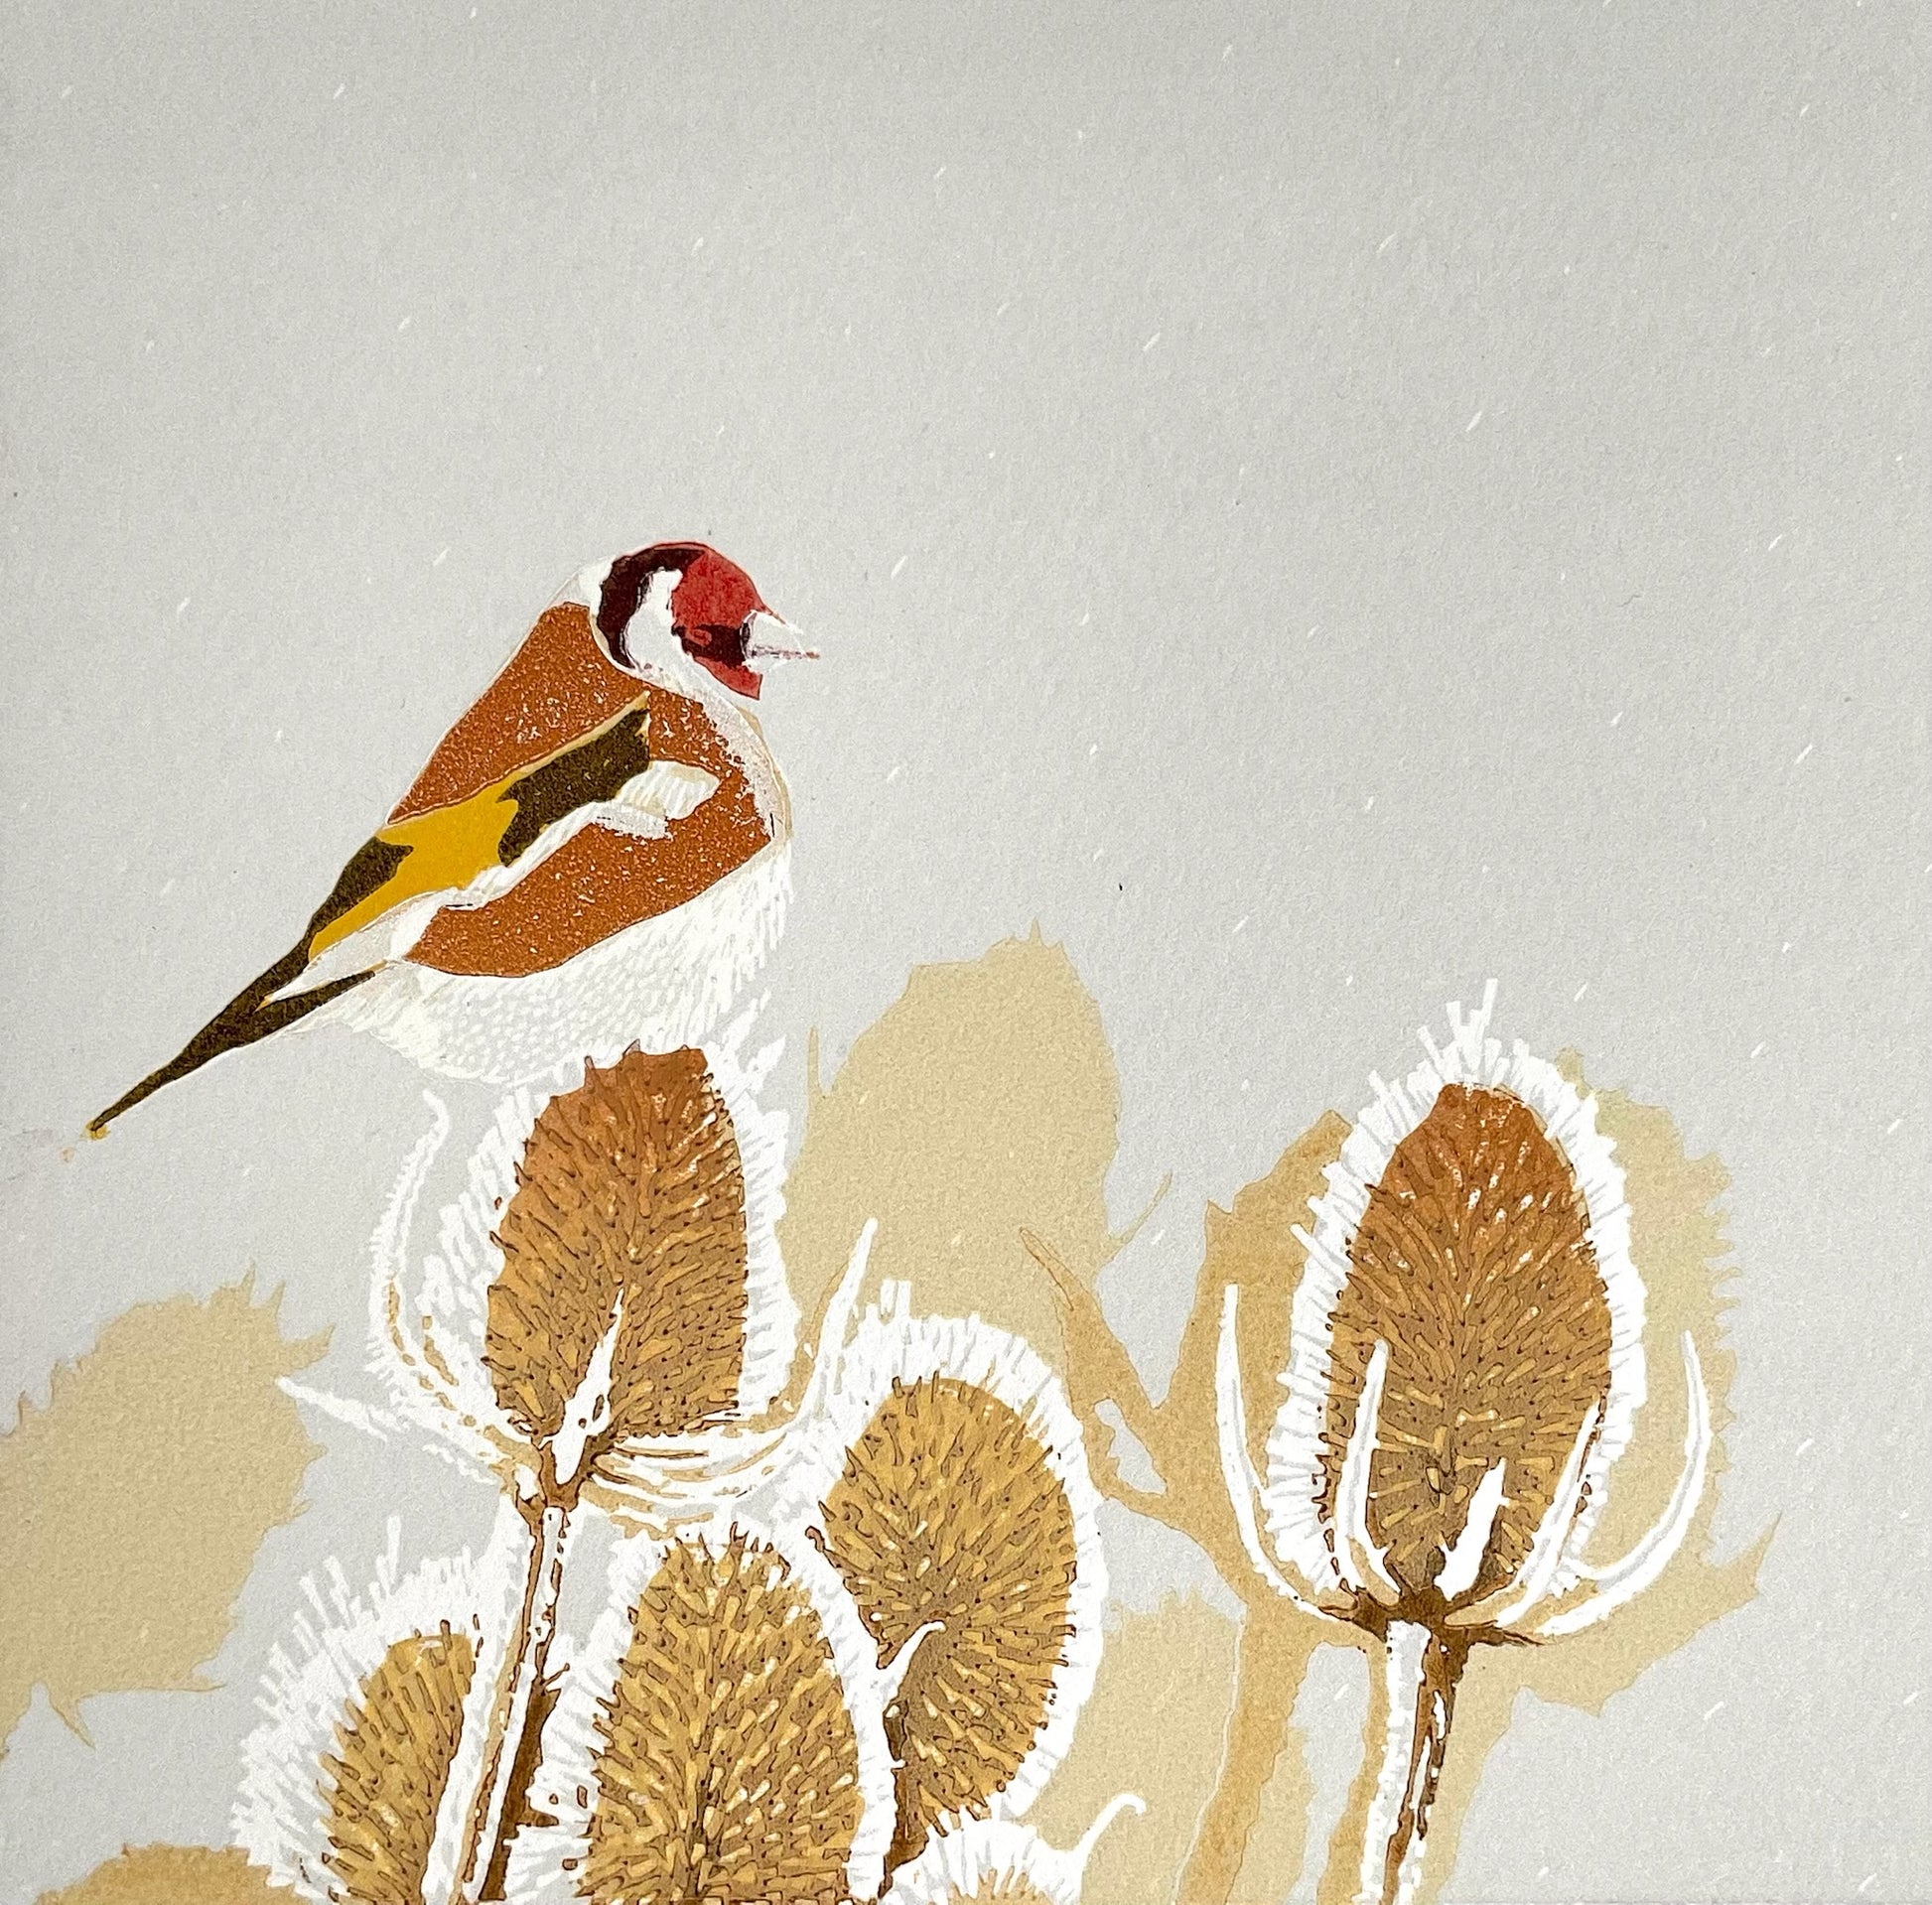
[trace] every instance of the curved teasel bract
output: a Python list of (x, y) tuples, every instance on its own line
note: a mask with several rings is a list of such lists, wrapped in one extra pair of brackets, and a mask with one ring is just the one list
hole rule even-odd
[(854, 1606), (828, 1565), (806, 1542), (744, 1523), (719, 1523), (666, 1544), (630, 1542), (614, 1561), (611, 1603), (565, 1681), (532, 1794), (555, 1824), (519, 1835), (509, 1861), (510, 1896), (531, 1901), (573, 1898), (614, 1905), (703, 1898), (730, 1905), (872, 1897), (878, 1889), (893, 1822), (893, 1772), (883, 1729), (884, 1685)]
[(440, 1213), (436, 1249), (412, 1268), (408, 1243), (417, 1201), (448, 1124), (444, 1118), (410, 1157), (374, 1246), (378, 1269), (370, 1306), (375, 1358), (400, 1412), (489, 1469), (524, 1469), (547, 1499), (573, 1500), (588, 1480), (623, 1487), (640, 1462), (665, 1461), (697, 1471), (696, 1514), (713, 1512), (739, 1425), (768, 1409), (787, 1376), (797, 1320), (776, 1251), (784, 1118), (759, 1110), (755, 1095), (778, 1048), (740, 1064), (744, 1021), (722, 1045), (653, 1055), (633, 1049), (610, 1067), (586, 1066), (582, 1084), (543, 1101), (513, 1093), (471, 1161), (466, 1191)]
[(890, 1858), (894, 1867), (917, 1853), (934, 1828), (954, 1818), (1023, 1812), (1064, 1753), (1098, 1662), (1105, 1575), (1082, 1441), (1056, 1378), (1023, 1342), (978, 1320), (905, 1316), (902, 1287), (889, 1287), (886, 1312), (870, 1310), (844, 1353), (787, 1485), (793, 1512), (802, 1515), (856, 1601), (881, 1663), (903, 1676), (886, 1718), (896, 1760), (898, 1821)]
[(327, 1586), (304, 1582), (313, 1612), (298, 1619), (290, 1640), (272, 1653), (260, 1703), (265, 1717), (244, 1743), (242, 1781), (232, 1820), (233, 1839), (279, 1883), (310, 1899), (357, 1905), (413, 1905), (445, 1894), (453, 1879), (464, 1798), (476, 1774), (487, 1708), (515, 1594), (515, 1516), (506, 1508), (483, 1558), (434, 1561), (399, 1578), (396, 1523), (371, 1589), (354, 1595), (340, 1565), (331, 1565)]

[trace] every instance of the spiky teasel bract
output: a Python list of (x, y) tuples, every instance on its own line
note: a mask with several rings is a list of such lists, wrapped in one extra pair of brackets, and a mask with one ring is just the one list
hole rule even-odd
[(883, 1661), (937, 1623), (914, 1655), (887, 1720), (898, 1767), (894, 1866), (917, 1853), (932, 1829), (954, 1818), (1023, 1812), (1064, 1753), (1099, 1660), (1105, 1573), (1083, 1444), (1057, 1379), (1024, 1342), (979, 1320), (906, 1315), (903, 1286), (888, 1286), (885, 1309), (869, 1310), (847, 1348), (782, 1485), (791, 1513), (802, 1517), (851, 1591)]
[(521, 1492), (572, 1502), (586, 1485), (623, 1492), (647, 1519), (685, 1502), (700, 1520), (730, 1491), (730, 1474), (767, 1450), (773, 1437), (743, 1427), (770, 1407), (788, 1374), (797, 1320), (773, 1235), (781, 1204), (783, 1116), (759, 1109), (756, 1094), (779, 1052), (775, 1044), (741, 1064), (747, 1019), (720, 1045), (656, 1055), (633, 1050), (607, 1069), (589, 1065), (579, 1086), (540, 1102), (525, 1090), (510, 1096), (470, 1163), (468, 1188), (440, 1214), (436, 1249), (412, 1267), (409, 1240), (417, 1200), (448, 1126), (444, 1116), (408, 1159), (376, 1241), (370, 1323), (376, 1362), (402, 1415), (451, 1441), (482, 1466), (521, 1476)]
[(242, 1777), (232, 1823), (233, 1839), (279, 1883), (310, 1899), (367, 1905), (414, 1905), (449, 1893), (470, 1790), (478, 1777), (487, 1716), (516, 1593), (521, 1529), (507, 1505), (483, 1556), (432, 1561), (400, 1577), (397, 1522), (371, 1587), (356, 1595), (339, 1564), (330, 1563), (326, 1584), (303, 1582), (312, 1612), (297, 1617), (290, 1639), (272, 1652), (259, 1701), (263, 1718), (244, 1743)]
[(1223, 1303), (1219, 1389), (1223, 1469), (1252, 1561), (1284, 1595), (1385, 1641), (1390, 1712), (1384, 1778), (1371, 1811), (1360, 1883), (1366, 1899), (1408, 1900), (1419, 1882), (1427, 1822), (1462, 1669), (1474, 1645), (1558, 1636), (1610, 1612), (1656, 1575), (1684, 1538), (1702, 1488), (1711, 1427), (1694, 1344), (1682, 1339), (1691, 1407), (1683, 1475), (1663, 1518), (1622, 1563), (1593, 1569), (1584, 1555), (1645, 1394), (1642, 1282), (1629, 1254), (1623, 1176), (1595, 1123), (1595, 1106), (1519, 1041), (1508, 1053), (1488, 1032), (1494, 986), (1470, 1018), (1450, 1006), (1451, 1038), (1395, 1087), (1374, 1078), (1375, 1098), (1349, 1132), (1303, 1242), (1308, 1265), (1293, 1298), (1286, 1396), (1269, 1436), (1266, 1484), (1252, 1473), (1236, 1353), (1234, 1291)]
[(722, 1521), (664, 1544), (636, 1539), (614, 1557), (609, 1605), (566, 1677), (531, 1797), (555, 1824), (519, 1835), (508, 1865), (511, 1897), (536, 1903), (570, 1898), (625, 1905), (700, 1899), (733, 1905), (872, 1898), (879, 1888), (894, 1819), (893, 1774), (882, 1714), (893, 1684), (834, 1569), (801, 1538), (743, 1521)]
[(1050, 1845), (1029, 1827), (1008, 1820), (966, 1820), (934, 1835), (918, 1857), (898, 1870), (881, 1905), (979, 1905), (979, 1901), (1002, 1901), (1004, 1905), (1078, 1905), (1087, 1862), (1100, 1838), (1123, 1812), (1144, 1812), (1146, 1804), (1135, 1794), (1120, 1794), (1107, 1805), (1075, 1845), (1063, 1851)]

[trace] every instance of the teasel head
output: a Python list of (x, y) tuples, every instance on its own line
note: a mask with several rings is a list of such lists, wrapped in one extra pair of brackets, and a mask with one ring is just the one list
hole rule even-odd
[(723, 1518), (664, 1543), (638, 1537), (613, 1557), (609, 1605), (565, 1675), (532, 1790), (533, 1806), (550, 1822), (519, 1834), (508, 1862), (508, 1897), (537, 1905), (573, 1898), (609, 1905), (690, 1898), (791, 1905), (876, 1896), (893, 1828), (893, 1773), (882, 1717), (903, 1660), (881, 1667), (854, 1605), (831, 1566), (798, 1533)]
[(888, 1868), (915, 1857), (934, 1831), (959, 1820), (1022, 1814), (1065, 1752), (1098, 1665), (1106, 1584), (1092, 1486), (1078, 1428), (1055, 1376), (1023, 1341), (978, 1319), (911, 1316), (906, 1286), (889, 1283), (847, 1346), (821, 1350), (821, 1365), (832, 1372), (779, 1481), (786, 1514), (801, 1520), (852, 1595), (881, 1664), (895, 1660), (923, 1633), (885, 1719), (895, 1761), (897, 1819)]
[(263, 1718), (243, 1743), (241, 1783), (232, 1818), (232, 1840), (280, 1886), (329, 1905), (412, 1905), (451, 1894), (469, 1791), (477, 1776), (493, 1689), (516, 1596), (521, 1526), (507, 1504), (482, 1557), (432, 1561), (403, 1577), (398, 1565), (399, 1523), (389, 1523), (389, 1546), (369, 1589), (355, 1594), (339, 1563), (331, 1562), (324, 1582), (303, 1581), (310, 1607), (271, 1655), (258, 1703)]
[(881, 1905), (979, 1905), (983, 1901), (1002, 1901), (1004, 1905), (1078, 1905), (1088, 1860), (1100, 1839), (1123, 1812), (1144, 1813), (1146, 1804), (1135, 1794), (1122, 1793), (1109, 1802), (1076, 1844), (1065, 1850), (1054, 1848), (1030, 1828), (1016, 1822), (967, 1820), (933, 1836), (919, 1856), (894, 1874), (894, 1882)]
[(1222, 1465), (1250, 1559), (1281, 1594), (1384, 1640), (1390, 1667), (1390, 1774), (1373, 1815), (1360, 1895), (1407, 1899), (1418, 1883), (1428, 1806), (1460, 1673), (1473, 1646), (1554, 1639), (1604, 1618), (1654, 1580), (1685, 1539), (1702, 1492), (1711, 1437), (1710, 1409), (1692, 1338), (1682, 1339), (1689, 1422), (1682, 1473), (1661, 1518), (1621, 1561), (1593, 1565), (1586, 1554), (1645, 1394), (1643, 1282), (1630, 1257), (1622, 1172), (1596, 1127), (1595, 1108), (1543, 1059), (1489, 1036), (1494, 985), (1471, 1017), (1449, 1007), (1450, 1038), (1396, 1085), (1373, 1078), (1374, 1099), (1352, 1126), (1301, 1241), (1307, 1265), (1292, 1302), (1284, 1400), (1267, 1439), (1265, 1479), (1253, 1469), (1236, 1354), (1234, 1291), (1224, 1295), (1218, 1389)]
[(778, 1429), (761, 1421), (787, 1381), (797, 1321), (773, 1234), (780, 1209), (784, 1119), (756, 1103), (778, 1046), (740, 1062), (748, 1019), (719, 1045), (657, 1055), (634, 1050), (545, 1101), (521, 1090), (505, 1101), (470, 1164), (467, 1189), (441, 1212), (433, 1248), (414, 1260), (410, 1241), (418, 1198), (449, 1127), (444, 1113), (407, 1161), (375, 1241), (370, 1325), (375, 1366), (386, 1380), (398, 1412), (474, 1463), (509, 1479), (523, 1501), (572, 1504), (587, 1491), (662, 1532), (686, 1518), (703, 1519), (766, 1474)]

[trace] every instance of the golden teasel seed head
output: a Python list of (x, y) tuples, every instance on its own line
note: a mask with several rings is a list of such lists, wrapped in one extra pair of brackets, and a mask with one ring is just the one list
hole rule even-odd
[(367, 1593), (353, 1596), (340, 1565), (330, 1564), (327, 1587), (304, 1582), (314, 1617), (298, 1619), (289, 1643), (272, 1654), (261, 1702), (265, 1717), (243, 1745), (243, 1778), (233, 1817), (233, 1839), (277, 1881), (307, 1898), (364, 1905), (414, 1905), (446, 1888), (453, 1877), (464, 1796), (479, 1767), (484, 1714), (517, 1587), (515, 1515), (505, 1507), (484, 1557), (432, 1562), (399, 1580), (397, 1523), (390, 1523), (390, 1547)]
[(555, 1825), (518, 1836), (509, 1864), (510, 1896), (533, 1901), (572, 1898), (616, 1905), (651, 1900), (714, 1899), (726, 1905), (794, 1905), (875, 1895), (893, 1823), (892, 1769), (883, 1726), (884, 1686), (856, 1609), (826, 1562), (803, 1540), (743, 1523), (720, 1523), (667, 1544), (627, 1543), (613, 1563), (612, 1603), (566, 1676), (533, 1791)]
[(1024, 1810), (1063, 1754), (1097, 1667), (1105, 1576), (1083, 1444), (1056, 1378), (1023, 1342), (978, 1320), (905, 1316), (900, 1286), (863, 1320), (785, 1483), (791, 1512), (803, 1517), (855, 1599), (882, 1668), (903, 1674), (886, 1720), (896, 1760), (898, 1824), (889, 1862), (913, 1857), (934, 1829), (950, 1819)]
[(659, 1054), (631, 1050), (611, 1067), (586, 1066), (582, 1084), (544, 1100), (513, 1093), (470, 1163), (468, 1188), (439, 1218), (436, 1250), (415, 1266), (408, 1255), (414, 1209), (448, 1124), (444, 1117), (408, 1161), (375, 1243), (370, 1334), (399, 1413), (439, 1433), (486, 1468), (521, 1467), (548, 1496), (571, 1499), (590, 1477), (621, 1485), (656, 1452), (714, 1475), (723, 1470), (738, 1425), (768, 1408), (787, 1376), (797, 1320), (776, 1249), (784, 1118), (760, 1111), (755, 1097), (777, 1048), (740, 1064), (746, 1021), (721, 1045)]
[[(1690, 1340), (1684, 1345), (1695, 1401), (1680, 1495), (1625, 1570), (1590, 1570), (1582, 1558), (1645, 1395), (1643, 1284), (1631, 1259), (1622, 1173), (1596, 1127), (1595, 1106), (1520, 1042), (1507, 1052), (1488, 1032), (1494, 987), (1472, 1017), (1450, 1007), (1451, 1038), (1398, 1085), (1374, 1081), (1376, 1096), (1351, 1129), (1302, 1241), (1309, 1261), (1292, 1305), (1290, 1357), (1259, 1499), (1271, 1556), (1256, 1525), (1232, 1350), (1232, 1292), (1224, 1318), (1220, 1392), (1224, 1467), (1254, 1560), (1285, 1593), (1379, 1629), (1391, 1617), (1449, 1627), (1514, 1626), (1590, 1578), (1628, 1595), (1635, 1572), (1652, 1578), (1681, 1539), (1702, 1482), (1710, 1426)], [(1586, 1623), (1565, 1608), (1536, 1632)]]

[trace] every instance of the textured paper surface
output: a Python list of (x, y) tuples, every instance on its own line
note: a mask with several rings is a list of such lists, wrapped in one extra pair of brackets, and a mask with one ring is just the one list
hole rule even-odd
[[(825, 1083), (923, 962), (970, 960), (1037, 923), (1091, 992), (1118, 1067), (1119, 1141), (1092, 1237), (1125, 1231), (1169, 1172), (1169, 1197), (1099, 1278), (1105, 1307), (1158, 1396), (1192, 1296), (1201, 1211), (1264, 1175), (1288, 1144), (1493, 974), (1509, 1028), (1674, 1118), (1690, 1153), (1729, 1170), (1731, 1412), (1711, 1542), (1731, 1561), (1776, 1521), (1754, 1599), (1589, 1712), (1522, 1698), (1460, 1820), (1449, 1899), (1912, 1900), (1932, 1869), (1927, 1574), (1927, 746), (1923, 50), (1904, 7), (1223, 9), (684, 11), (586, 6), (535, 14), (466, 4), (348, 14), (28, 7), (9, 32), (8, 744), (4, 757), (5, 1230), (0, 1396), (32, 1400), (134, 1306), (279, 1285), (285, 1352), (336, 1329), (307, 1383), (356, 1381), (368, 1228), (424, 1120), (417, 1072), (374, 1043), (322, 1029), (214, 1065), (69, 1158), (79, 1126), (277, 952), (538, 609), (579, 565), (657, 536), (702, 536), (733, 552), (827, 653), (773, 681), (763, 716), (797, 802), (796, 900), (762, 1024), (791, 1040), (770, 1095), (802, 1120), (811, 1027)], [(220, 1839), (261, 1658), (326, 1557), (371, 1558), (398, 1513), (409, 1559), (484, 1541), (488, 1508), (431, 1459), (310, 1422), (325, 1446), (195, 1670), (210, 1687), (78, 1695), (85, 1742), (37, 1695), (0, 1759), (0, 1905), (75, 1883), (122, 1847)], [(1122, 1631), (1174, 1605), (1202, 1677), (1229, 1672), (1231, 1599), (1187, 1543), (1104, 1511)], [(1309, 1768), (1317, 1841), (1343, 1808), (1363, 1700), (1352, 1666), (1325, 1668), (1303, 1703), (1334, 1700)], [(1132, 1868), (1128, 1822), (1094, 1873)]]

